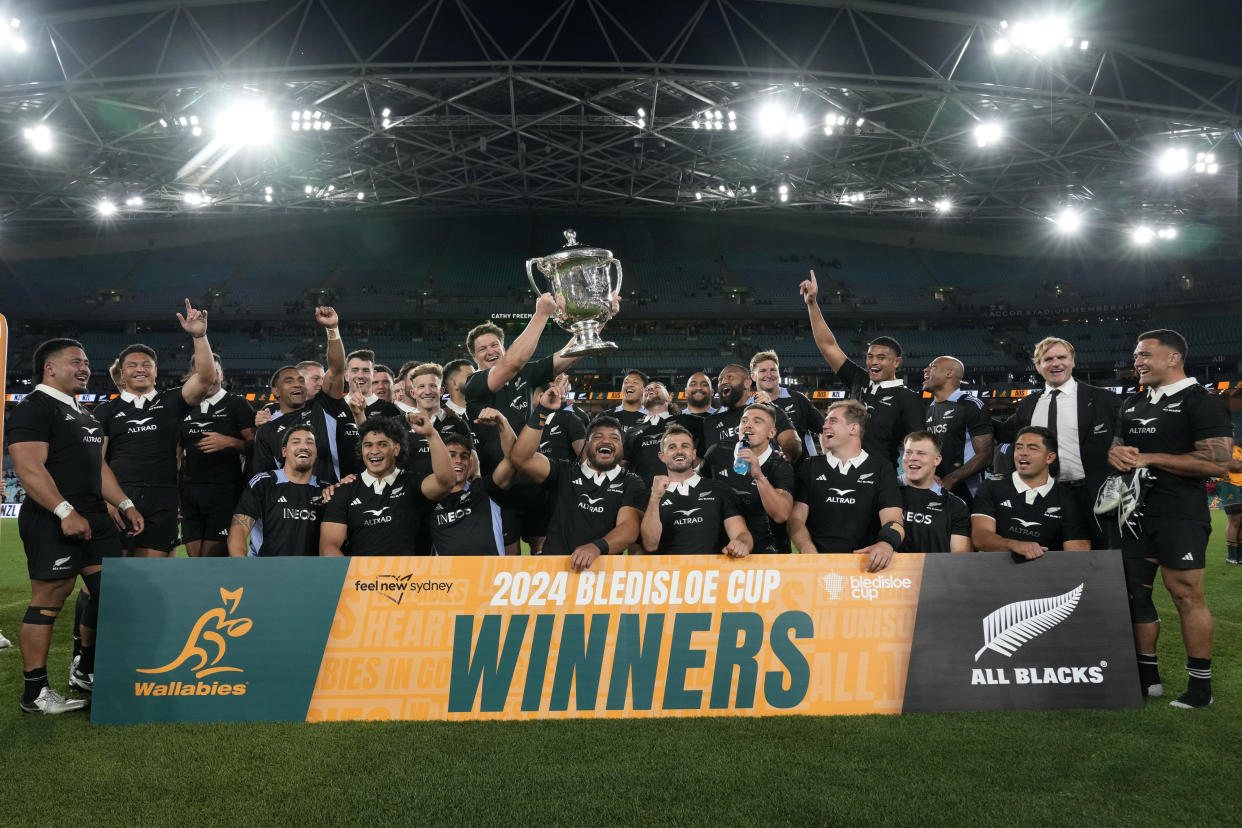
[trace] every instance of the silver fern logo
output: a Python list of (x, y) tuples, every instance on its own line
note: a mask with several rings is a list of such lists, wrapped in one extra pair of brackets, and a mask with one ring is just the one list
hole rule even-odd
[(1071, 615), (1078, 604), (1085, 584), (1080, 583), (1077, 587), (1062, 595), (1047, 598), (1026, 600), (1008, 604), (992, 612), (983, 619), (984, 645), (974, 656), (976, 663), (985, 651), (990, 650), (1009, 657), (1028, 641), (1061, 623)]

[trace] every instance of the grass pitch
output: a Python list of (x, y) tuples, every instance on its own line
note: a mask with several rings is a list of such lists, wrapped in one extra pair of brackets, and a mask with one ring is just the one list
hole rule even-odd
[[(1242, 568), (1224, 564), (1223, 515), (1216, 512), (1207, 573), (1209, 602), (1216, 619), (1214, 706), (1204, 711), (1178, 711), (1166, 703), (1185, 686), (1184, 654), (1168, 595), (1157, 588), (1157, 603), (1166, 622), (1160, 653), (1168, 696), (1148, 702), (1145, 710), (845, 717), (507, 723), (378, 723), (91, 726), (85, 715), (27, 716), (17, 710), (22, 678), (16, 631), (30, 595), (15, 520), (4, 520), (0, 532), (0, 628), (15, 644), (0, 654), (0, 822), (9, 825), (58, 825), (611, 824), (1118, 825), (1236, 825), (1242, 733)], [(63, 691), (70, 649), (69, 613), (57, 626), (50, 668), (53, 685)]]

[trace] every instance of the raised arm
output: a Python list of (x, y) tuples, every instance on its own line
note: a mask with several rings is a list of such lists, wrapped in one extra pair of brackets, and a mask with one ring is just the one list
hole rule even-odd
[(341, 400), (344, 396), (344, 377), (346, 369), (345, 353), (339, 330), (339, 318), (337, 312), (330, 306), (317, 306), (315, 312), (317, 322), (326, 329), (328, 342), (327, 355), (327, 364), (324, 378), (323, 391), (330, 397)]
[(420, 412), (408, 412), (405, 417), (411, 429), (428, 443), (433, 472), (420, 482), (420, 488), (426, 499), (434, 501), (439, 499), (453, 489), (454, 481), (451, 458), (441, 437), (434, 427), (432, 420)]
[(834, 334), (827, 324), (818, 303), (818, 289), (817, 280), (813, 270), (811, 270), (809, 279), (802, 282), (800, 286), (800, 292), (807, 309), (816, 345), (828, 364), (834, 371), (838, 371), (847, 360), (847, 356), (840, 347)]
[(206, 337), (207, 327), (207, 312), (192, 308), (190, 300), (185, 298), (185, 316), (177, 312), (178, 320), (183, 330), (192, 337), (195, 372), (183, 384), (181, 391), (184, 400), (191, 405), (197, 405), (206, 398), (208, 389), (215, 377), (215, 367), (210, 346)]
[[(538, 449), (547, 417), (553, 411), (536, 404), (526, 425), (518, 435), (510, 453), (505, 456), (515, 468), (536, 483), (542, 483), (550, 475), (551, 467), (549, 459), (538, 453)], [(476, 422), (483, 422), (481, 418)]]
[[(547, 322), (555, 311), (556, 304), (550, 293), (544, 293), (537, 299), (535, 311), (524, 330), (514, 341), (497, 363), (488, 371), (487, 380), (489, 390), (495, 393), (517, 374), (533, 355)], [(554, 368), (559, 371), (565, 368)]]

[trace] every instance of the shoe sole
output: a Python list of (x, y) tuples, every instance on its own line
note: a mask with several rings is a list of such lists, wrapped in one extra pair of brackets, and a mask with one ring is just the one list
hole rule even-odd
[(1210, 698), (1206, 705), (1193, 705), (1182, 702), (1179, 700), (1170, 701), (1169, 706), (1180, 709), (1197, 709), (1209, 706), (1214, 703), (1214, 698)]
[(74, 707), (52, 713), (44, 710), (36, 706), (32, 707), (28, 707), (23, 703), (19, 702), (19, 708), (23, 713), (30, 714), (59, 715), (65, 713), (74, 712), (87, 709), (89, 705), (84, 704), (79, 707)]
[(71, 690), (75, 690), (86, 693), (93, 693), (93, 685), (78, 681), (71, 677), (68, 682), (68, 685)]
[(1144, 688), (1144, 696), (1154, 698), (1163, 696), (1163, 684), (1154, 684)]

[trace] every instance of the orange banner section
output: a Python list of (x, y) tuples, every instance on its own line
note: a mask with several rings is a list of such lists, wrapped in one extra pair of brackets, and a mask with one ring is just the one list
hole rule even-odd
[(735, 715), (899, 713), (901, 709), (923, 569), (922, 555), (900, 555), (884, 573), (866, 573), (862, 556), (756, 556), (738, 562), (721, 556), (601, 557), (588, 573), (571, 573), (566, 557), (355, 558), (351, 561), (308, 710), (307, 720), (442, 720)]

